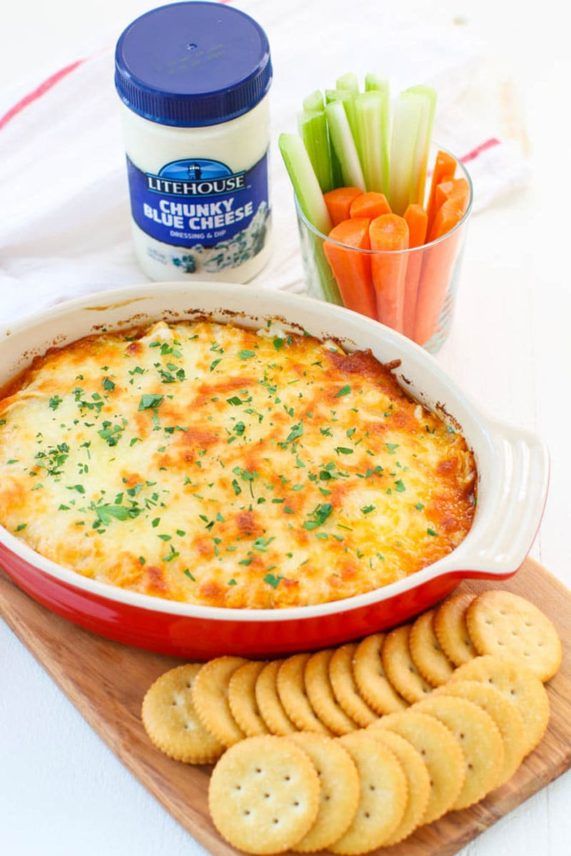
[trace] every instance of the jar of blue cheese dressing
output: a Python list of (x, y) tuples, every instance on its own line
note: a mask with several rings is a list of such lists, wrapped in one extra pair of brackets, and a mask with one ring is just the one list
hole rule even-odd
[(116, 49), (116, 88), (121, 100), (135, 251), (142, 270), (153, 280), (192, 279), (245, 282), (253, 278), (267, 262), (270, 250), (270, 212), (268, 192), (268, 167), (269, 123), (268, 93), (272, 78), (269, 43), (263, 30), (250, 16), (220, 3), (183, 2), (157, 8), (136, 19), (120, 36)]

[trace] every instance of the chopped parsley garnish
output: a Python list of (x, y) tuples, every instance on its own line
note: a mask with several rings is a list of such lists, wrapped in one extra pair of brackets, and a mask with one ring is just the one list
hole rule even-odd
[(246, 349), (244, 349), (240, 351), (238, 355), (240, 359), (245, 360), (249, 359), (255, 356), (255, 351)]
[(128, 507), (118, 504), (104, 504), (93, 506), (92, 510), (94, 510), (99, 521), (104, 525), (109, 525), (112, 519), (123, 521), (137, 517), (141, 513), (141, 509), (135, 506)]
[[(287, 437), (286, 436), (285, 444), (292, 442), (296, 440), (303, 435), (304, 429), (302, 423), (297, 423), (291, 427), (290, 431)], [(279, 445), (284, 445), (283, 443)]]
[(284, 577), (280, 575), (276, 575), (269, 573), (264, 576), (264, 581), (273, 588), (277, 588), (280, 582)]
[(416, 510), (421, 511), (425, 508), (424, 504), (420, 502), (417, 502), (415, 506)]
[(333, 506), (329, 503), (323, 503), (316, 506), (312, 513), (310, 518), (304, 522), (303, 526), (306, 530), (310, 531), (315, 529), (322, 525), (326, 521), (333, 511)]
[(431, 535), (432, 536), (437, 537), (438, 533), (433, 529), (431, 528), (427, 528), (427, 534)]
[(227, 403), (233, 406), (238, 406), (247, 403), (247, 400), (243, 400), (241, 399), (237, 396), (233, 396), (227, 399)]
[(397, 492), (403, 492), (407, 489), (405, 485), (401, 479), (400, 479), (396, 481), (395, 482), (395, 487)]
[(127, 424), (127, 420), (123, 419), (121, 425), (115, 423), (114, 425), (111, 421), (105, 420), (102, 424), (103, 428), (96, 433), (111, 447), (117, 445)]
[(211, 373), (221, 361), (222, 358), (217, 358), (211, 362), (209, 369)]
[(233, 586), (237, 585), (237, 581), (233, 578), (231, 578), (227, 583), (228, 586)]
[(184, 573), (185, 577), (186, 575), (190, 580), (195, 581), (196, 581), (196, 579), (192, 574), (189, 569), (184, 569), (183, 573)]
[(110, 378), (106, 377), (105, 377), (102, 382), (103, 388), (107, 391), (112, 391), (114, 390), (116, 385), (115, 384)]
[(361, 512), (364, 514), (368, 514), (375, 510), (375, 506), (371, 504), (366, 506), (361, 507)]
[(335, 396), (336, 398), (345, 396), (351, 392), (351, 386), (349, 385), (345, 385), (337, 392)]
[(399, 444), (391, 443), (386, 443), (385, 445), (389, 454), (394, 454), (397, 449), (399, 448)]
[(349, 455), (349, 454), (353, 454), (354, 450), (350, 448), (346, 447), (342, 447), (340, 446), (335, 448), (335, 452), (338, 454)]
[(17, 526), (15, 531), (18, 532), (23, 531), (25, 528), (26, 530), (27, 525), (26, 523), (22, 523)]
[(161, 404), (164, 398), (164, 396), (160, 394), (143, 394), (141, 397), (138, 408), (139, 411), (143, 411), (149, 409), (157, 409)]
[(233, 489), (236, 496), (240, 494), (241, 494), (242, 490), (237, 480), (233, 479), (231, 484)]
[(50, 408), (51, 409), (55, 411), (59, 406), (62, 403), (63, 399), (58, 395), (56, 395), (50, 398), (48, 403)]
[(284, 343), (284, 339), (276, 336), (273, 340), (273, 345), (276, 350), (280, 350), (283, 347)]
[(253, 542), (253, 548), (261, 552), (265, 552), (270, 544), (275, 538), (274, 536), (266, 538), (260, 537)]
[(235, 433), (240, 436), (243, 435), (246, 427), (244, 423), (244, 422), (241, 421), (237, 423), (236, 424), (233, 429), (234, 433)]

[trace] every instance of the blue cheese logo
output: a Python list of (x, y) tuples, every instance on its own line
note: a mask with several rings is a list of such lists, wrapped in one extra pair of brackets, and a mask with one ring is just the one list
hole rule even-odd
[(197, 158), (174, 161), (163, 166), (157, 175), (146, 173), (148, 190), (165, 195), (200, 197), (231, 193), (245, 189), (245, 172), (232, 173), (228, 166), (218, 161)]

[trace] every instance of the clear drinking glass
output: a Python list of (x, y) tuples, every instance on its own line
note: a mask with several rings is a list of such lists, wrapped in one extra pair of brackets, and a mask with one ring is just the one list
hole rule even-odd
[[(461, 267), (463, 248), (469, 219), (472, 211), (473, 189), (470, 177), (462, 163), (456, 159), (455, 178), (465, 178), (469, 188), (468, 206), (461, 220), (447, 234), (422, 246), (401, 251), (361, 250), (333, 241), (309, 223), (296, 201), (296, 206), (305, 278), (309, 294), (314, 297), (341, 305), (354, 304), (350, 307), (371, 316), (404, 334), (434, 354), (438, 351), (448, 336), (451, 326)], [(354, 273), (353, 282), (371, 280), (376, 309), (373, 313), (343, 297), (344, 286), (343, 277), (335, 276), (325, 253), (330, 247), (335, 247), (347, 270)], [(433, 165), (436, 151), (446, 151), (433, 145), (429, 163)], [(430, 187), (430, 170), (427, 180), (427, 194)]]

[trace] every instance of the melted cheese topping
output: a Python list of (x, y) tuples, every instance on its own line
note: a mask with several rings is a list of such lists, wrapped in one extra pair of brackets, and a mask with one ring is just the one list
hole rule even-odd
[(83, 575), (138, 592), (196, 604), (258, 608), (316, 604), (365, 592), (409, 575), (452, 551), (469, 531), (474, 513), (474, 460), (462, 436), (405, 394), (389, 370), (367, 353), (345, 354), (338, 346), (308, 337), (256, 333), (233, 325), (200, 321), (174, 324), (159, 323), (138, 334), (104, 334), (87, 338), (41, 357), (0, 405), (0, 522), (39, 553)]

